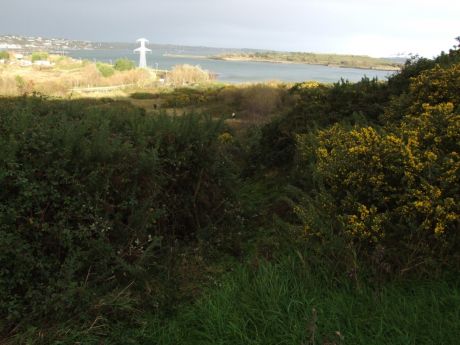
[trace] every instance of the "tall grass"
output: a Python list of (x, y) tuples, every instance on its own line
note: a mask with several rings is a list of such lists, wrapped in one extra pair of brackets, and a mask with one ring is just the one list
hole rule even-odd
[(181, 311), (176, 318), (164, 326), (154, 320), (138, 334), (146, 343), (169, 344), (269, 345), (274, 344), (296, 345), (307, 344), (418, 344), (458, 344), (460, 333), (460, 282), (432, 281), (391, 282), (383, 286), (362, 285), (358, 288), (345, 278), (338, 281), (327, 277), (327, 270), (316, 267), (309, 269), (304, 265), (302, 260), (294, 256), (277, 263), (265, 263), (258, 267), (248, 266), (238, 268), (225, 279), (221, 285), (200, 300), (196, 304)]
[(191, 84), (201, 83), (205, 83), (209, 82), (213, 80), (213, 76), (209, 72), (204, 70), (198, 66), (186, 65), (178, 65), (173, 68), (167, 76), (168, 82), (175, 86), (181, 86)]

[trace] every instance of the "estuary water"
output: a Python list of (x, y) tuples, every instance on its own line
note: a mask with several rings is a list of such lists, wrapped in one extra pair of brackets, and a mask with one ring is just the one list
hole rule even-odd
[[(332, 67), (318, 65), (296, 64), (286, 64), (263, 62), (231, 61), (215, 60), (203, 57), (213, 55), (209, 48), (199, 48), (179, 50), (175, 49), (171, 51), (166, 48), (158, 49), (152, 48), (153, 52), (147, 55), (147, 62), (150, 67), (166, 70), (176, 65), (185, 64), (196, 65), (217, 75), (217, 80), (230, 83), (258, 82), (276, 80), (287, 82), (315, 81), (327, 83), (336, 82), (342, 78), (353, 82), (358, 81), (365, 76), (371, 78), (376, 77), (382, 81), (395, 72), (363, 69)], [(95, 50), (78, 50), (70, 51), (68, 55), (75, 58), (114, 63), (118, 58), (128, 58), (138, 64), (138, 55), (134, 54), (132, 49), (97, 49)]]

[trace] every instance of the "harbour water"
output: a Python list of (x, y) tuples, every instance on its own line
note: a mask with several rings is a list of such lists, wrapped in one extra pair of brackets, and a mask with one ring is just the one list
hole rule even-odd
[[(333, 67), (319, 65), (297, 64), (286, 64), (263, 62), (233, 61), (216, 60), (203, 57), (213, 55), (209, 48), (193, 48), (171, 51), (167, 48), (157, 49), (151, 47), (153, 52), (147, 56), (147, 64), (151, 67), (166, 70), (176, 65), (185, 64), (196, 65), (217, 75), (219, 81), (232, 83), (257, 82), (276, 80), (288, 82), (315, 81), (329, 83), (336, 82), (342, 78), (351, 81), (358, 81), (365, 76), (371, 78), (376, 77), (383, 81), (394, 72), (388, 71)], [(133, 49), (97, 49), (95, 50), (78, 50), (70, 51), (68, 55), (75, 58), (114, 63), (118, 58), (127, 58), (138, 63), (139, 56), (133, 53)]]

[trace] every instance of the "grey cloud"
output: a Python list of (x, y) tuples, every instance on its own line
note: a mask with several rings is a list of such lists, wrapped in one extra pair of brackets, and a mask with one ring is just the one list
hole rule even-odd
[[(451, 33), (460, 11), (460, 5), (448, 0), (439, 0), (433, 6), (429, 0), (378, 0), (374, 1), (362, 0), (340, 1), (336, 0), (138, 0), (2, 0), (0, 15), (0, 34), (12, 33), (104, 41), (130, 41), (140, 36), (147, 36), (152, 42), (230, 47), (249, 47), (287, 50), (337, 52), (363, 52), (363, 43), (356, 38), (364, 34), (373, 37), (384, 37), (387, 43), (393, 38), (411, 42), (425, 35), (435, 42), (435, 38), (448, 35), (458, 36), (459, 32)], [(434, 32), (422, 24), (429, 20), (447, 23)], [(394, 49), (390, 46), (380, 47), (382, 51)], [(431, 51), (440, 51), (432, 42)], [(450, 10), (444, 11), (448, 3)], [(345, 42), (357, 42), (352, 45)]]

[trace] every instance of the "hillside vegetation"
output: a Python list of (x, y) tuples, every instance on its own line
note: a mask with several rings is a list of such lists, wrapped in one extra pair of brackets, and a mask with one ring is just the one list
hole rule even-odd
[[(343, 80), (329, 86), (308, 81), (290, 86), (260, 85), (249, 87), (177, 89), (165, 94), (152, 92), (134, 93), (131, 100), (98, 99), (54, 100), (39, 96), (0, 98), (0, 298), (0, 342), (7, 344), (206, 344), (456, 344), (460, 335), (460, 221), (460, 50), (454, 49), (434, 59), (411, 59), (387, 81), (365, 79), (355, 84)], [(135, 102), (156, 102), (161, 99), (161, 108), (136, 107)], [(182, 111), (174, 115), (169, 108)]]
[[(171, 71), (157, 70), (149, 68), (137, 68), (131, 60), (124, 58), (116, 60), (113, 64), (74, 59), (66, 56), (50, 55), (45, 52), (35, 52), (18, 61), (13, 55), (0, 51), (10, 58), (0, 65), (0, 96), (19, 96), (25, 94), (38, 94), (55, 97), (67, 97), (72, 98), (108, 96), (115, 97), (126, 97), (131, 93), (153, 88), (157, 89), (163, 86), (170, 87), (209, 83), (214, 80), (214, 76), (197, 66), (185, 65), (175, 66)], [(0, 60), (4, 59), (0, 54)]]

